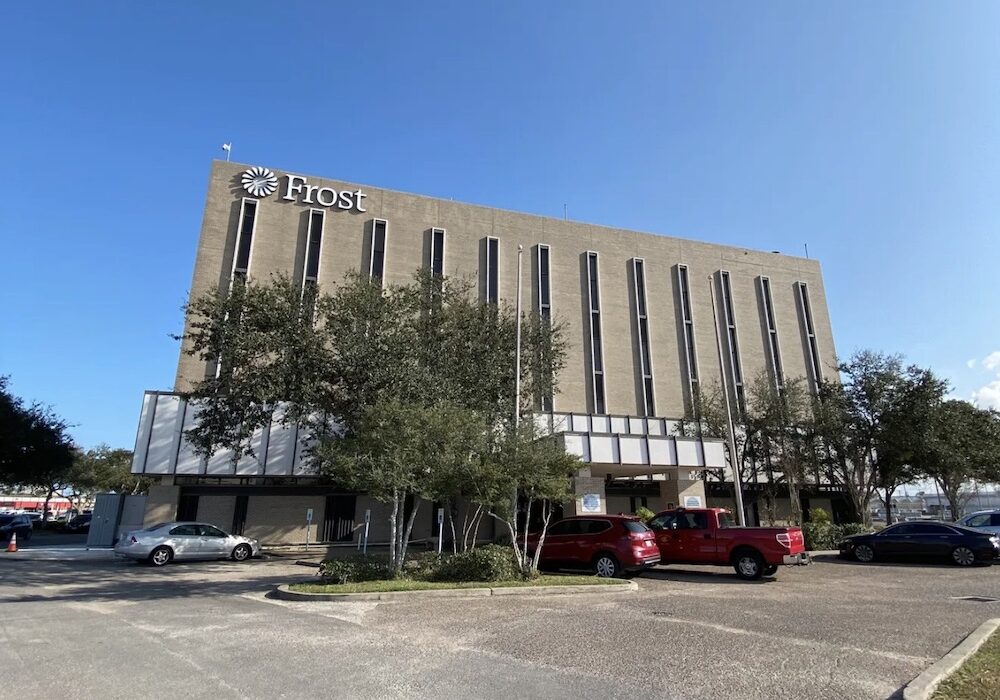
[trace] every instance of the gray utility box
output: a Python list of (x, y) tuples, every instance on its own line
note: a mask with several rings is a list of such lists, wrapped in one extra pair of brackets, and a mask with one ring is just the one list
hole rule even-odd
[(108, 493), (96, 495), (92, 519), (87, 540), (87, 547), (112, 547), (123, 532), (142, 528), (146, 497), (142, 495), (129, 495)]

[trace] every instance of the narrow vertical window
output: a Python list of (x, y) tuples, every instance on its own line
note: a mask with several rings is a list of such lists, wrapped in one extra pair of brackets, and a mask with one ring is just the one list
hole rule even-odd
[(319, 266), (322, 247), (322, 241), (325, 215), (323, 211), (318, 209), (311, 209), (309, 213), (309, 221), (306, 246), (306, 254), (303, 277), (303, 294), (309, 288), (315, 287), (318, 282)]
[(693, 320), (688, 273), (688, 267), (684, 265), (677, 265), (678, 278), (678, 286), (686, 366), (692, 412), (696, 411), (699, 392), (699, 380)]
[[(550, 247), (540, 243), (536, 248), (537, 280), (537, 294), (538, 310), (541, 321), (548, 327), (551, 323), (551, 298), (550, 275)], [(551, 412), (553, 408), (553, 398), (551, 390), (547, 390), (542, 393), (539, 403), (542, 412)]]
[(498, 278), (499, 268), (499, 242), (497, 238), (489, 237), (486, 238), (485, 277), (485, 282), (484, 289), (486, 302), (490, 304), (497, 304), (499, 301), (499, 282)]
[(735, 315), (731, 285), (730, 272), (723, 270), (719, 272), (722, 291), (723, 314), (727, 330), (726, 335), (729, 354), (729, 361), (732, 383), (738, 412), (741, 416), (745, 414), (746, 409), (745, 388), (740, 353), (736, 319)]
[(819, 387), (823, 379), (810, 301), (807, 284), (799, 281), (796, 285), (799, 298), (803, 331), (806, 337), (806, 351), (811, 377), (813, 392), (818, 393)]
[(245, 281), (249, 273), (258, 202), (252, 199), (244, 198), (242, 202), (233, 263), (232, 279)]
[(374, 219), (373, 224), (372, 233), (370, 267), (370, 278), (378, 281), (381, 286), (384, 276), (384, 271), (387, 231), (388, 224), (386, 220), (380, 219)]
[(784, 378), (777, 327), (773, 307), (770, 279), (762, 275), (759, 280), (761, 298), (767, 335), (767, 341), (772, 374), (776, 390), (779, 395), (784, 391)]
[(601, 332), (598, 255), (596, 252), (587, 252), (587, 266), (590, 312), (590, 327), (593, 381), (593, 405), (595, 414), (606, 414), (606, 408), (603, 357), (603, 348)]
[(439, 276), (443, 276), (444, 272), (445, 248), (445, 229), (437, 228), (431, 228), (430, 268), (433, 275)]
[(644, 266), (644, 260), (639, 258), (633, 258), (632, 262), (636, 311), (636, 328), (639, 345), (640, 369), (640, 380), (642, 385), (644, 416), (656, 416), (653, 389), (653, 380), (650, 350)]

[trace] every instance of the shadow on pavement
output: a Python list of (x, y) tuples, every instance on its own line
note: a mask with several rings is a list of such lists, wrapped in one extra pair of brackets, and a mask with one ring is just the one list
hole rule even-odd
[(303, 568), (302, 573), (290, 572), (286, 567), (271, 567), (261, 560), (246, 563), (224, 562), (176, 562), (160, 569), (129, 561), (55, 561), (7, 560), (0, 567), (0, 603), (52, 601), (140, 601), (210, 596), (228, 596), (268, 591), (281, 584), (315, 577), (311, 570)]
[(756, 585), (771, 583), (777, 579), (773, 576), (767, 576), (755, 581), (742, 580), (729, 569), (721, 569), (717, 572), (713, 572), (679, 569), (671, 566), (670, 568), (658, 567), (644, 571), (635, 578), (640, 579), (652, 579), (683, 582), (704, 582), (720, 584)]
[(896, 560), (888, 561), (878, 560), (868, 563), (864, 563), (851, 559), (847, 559), (834, 555), (818, 555), (813, 557), (813, 561), (838, 565), (862, 568), (880, 567), (889, 568), (898, 568), (943, 569), (959, 571), (974, 568), (990, 568), (991, 563), (977, 563), (970, 567), (960, 567), (949, 562), (929, 561), (908, 561)]

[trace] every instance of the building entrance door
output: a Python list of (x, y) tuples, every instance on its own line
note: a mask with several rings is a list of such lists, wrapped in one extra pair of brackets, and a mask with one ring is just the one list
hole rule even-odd
[(325, 503), (323, 526), (320, 536), (320, 541), (327, 542), (338, 542), (351, 541), (353, 537), (354, 521), (356, 505), (356, 495), (327, 495)]

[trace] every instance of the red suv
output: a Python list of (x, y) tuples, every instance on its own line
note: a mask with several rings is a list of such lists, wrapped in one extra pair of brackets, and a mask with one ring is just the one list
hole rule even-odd
[[(618, 515), (589, 515), (567, 517), (548, 527), (542, 546), (538, 564), (544, 568), (560, 568), (591, 569), (600, 577), (615, 577), (624, 572), (637, 571), (651, 567), (660, 561), (660, 554), (653, 532), (637, 518)], [(533, 533), (528, 537), (528, 550), (533, 553), (537, 545), (540, 533)]]

